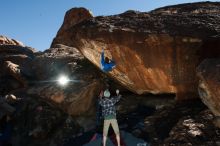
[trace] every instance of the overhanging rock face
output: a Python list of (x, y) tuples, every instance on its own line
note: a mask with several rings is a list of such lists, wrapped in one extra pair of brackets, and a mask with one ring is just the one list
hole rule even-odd
[[(83, 8), (79, 8), (71, 9), (65, 17), (64, 23), (60, 29), (51, 46), (58, 44), (63, 44), (75, 47), (80, 50), (85, 57), (98, 67), (100, 67), (100, 59), (101, 49), (104, 48), (107, 56), (114, 59), (116, 63), (116, 68), (108, 74), (128, 89), (138, 94), (151, 93), (155, 94), (168, 93), (176, 93), (179, 100), (197, 97), (196, 95), (198, 82), (196, 78), (196, 66), (204, 59), (208, 57), (220, 56), (219, 47), (220, 49), (220, 19), (219, 15), (220, 11), (220, 3), (214, 3), (206, 2), (202, 3), (186, 4), (176, 6), (166, 7), (152, 11), (148, 13), (143, 13), (135, 11), (128, 11), (119, 15), (92, 17), (92, 15), (88, 17), (82, 13), (88, 14), (90, 12)], [(74, 25), (65, 25), (66, 20), (80, 20), (79, 23), (75, 22), (70, 23)], [(70, 12), (74, 16), (78, 17), (82, 16), (82, 19), (70, 17)]]

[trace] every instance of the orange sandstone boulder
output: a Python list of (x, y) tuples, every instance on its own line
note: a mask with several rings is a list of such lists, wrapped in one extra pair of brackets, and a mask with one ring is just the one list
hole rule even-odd
[[(151, 93), (155, 94), (168, 93), (173, 93), (177, 95), (175, 99), (180, 100), (197, 97), (197, 89), (198, 81), (196, 77), (196, 67), (202, 60), (208, 57), (220, 56), (219, 45), (220, 47), (220, 19), (219, 15), (220, 11), (220, 3), (205, 2), (201, 3), (185, 4), (161, 8), (147, 13), (146, 12), (128, 11), (119, 15), (90, 17), (84, 17), (84, 15), (76, 15), (79, 13), (78, 9), (73, 9), (66, 14), (64, 22), (53, 41), (52, 46), (59, 44), (63, 44), (77, 48), (85, 57), (95, 65), (100, 68), (100, 60), (101, 48), (105, 49), (106, 56), (113, 58), (116, 63), (116, 68), (112, 71), (108, 73), (110, 77), (114, 79), (129, 90), (139, 94)], [(89, 11), (84, 10), (83, 14), (88, 14)]]

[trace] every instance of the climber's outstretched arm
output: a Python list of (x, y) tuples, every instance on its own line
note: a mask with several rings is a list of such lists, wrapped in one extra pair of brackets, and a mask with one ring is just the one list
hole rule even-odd
[(102, 49), (101, 56), (101, 62), (102, 68), (104, 66), (105, 62), (104, 53), (104, 49)]

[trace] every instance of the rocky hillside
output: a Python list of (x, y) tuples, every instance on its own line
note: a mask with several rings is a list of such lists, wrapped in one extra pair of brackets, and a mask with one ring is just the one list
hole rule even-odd
[(8, 93), (10, 91), (23, 87), (27, 86), (27, 82), (23, 74), (19, 73), (21, 69), (27, 76), (32, 76), (30, 70), (30, 63), (32, 59), (33, 61), (34, 56), (34, 52), (37, 52), (32, 48), (24, 46), (21, 42), (2, 36), (0, 36), (0, 64), (1, 68), (0, 73), (0, 95), (4, 95)]
[[(100, 71), (88, 61), (84, 57), (79, 51), (74, 48), (61, 45), (57, 45), (47, 50), (43, 53), (35, 52), (33, 48), (18, 45), (12, 43), (17, 41), (12, 41), (0, 45), (0, 63), (2, 67), (0, 73), (0, 77), (1, 87), (0, 85), (1, 97), (7, 94), (14, 93), (20, 90), (25, 90), (28, 94), (36, 96), (41, 97), (58, 106), (62, 109), (67, 113), (71, 115), (80, 115), (90, 110), (94, 112), (94, 107), (92, 110), (95, 101), (94, 99), (98, 93), (102, 85), (100, 76), (102, 76)], [(57, 83), (58, 77), (64, 75), (71, 77), (72, 82), (68, 86), (68, 88), (64, 88)], [(78, 108), (73, 108), (74, 106), (78, 106)], [(84, 104), (81, 106), (79, 105)]]
[(74, 8), (68, 11), (64, 19), (64, 22), (53, 41), (52, 46), (59, 43), (77, 48), (87, 59), (100, 68), (100, 57), (101, 49), (104, 48), (107, 56), (114, 59), (117, 65), (115, 69), (108, 75), (114, 79), (132, 92), (140, 94), (151, 93), (155, 94), (168, 93), (175, 93), (178, 100), (198, 97), (197, 92), (198, 80), (196, 77), (196, 68), (203, 59), (211, 57), (220, 57), (219, 49), (220, 45), (219, 41), (220, 35), (220, 19), (219, 15), (220, 11), (220, 3), (205, 2), (200, 3), (185, 4), (161, 8), (147, 13), (146, 12), (128, 11), (118, 15), (93, 17), (88, 10), (81, 8)]
[[(3, 37), (5, 41), (1, 42), (0, 47), (0, 62), (1, 66), (0, 75), (0, 122), (5, 115), (13, 116), (13, 126), (15, 127), (13, 131), (12, 142), (14, 146), (29, 145), (53, 145), (54, 143), (58, 145), (64, 145), (64, 140), (95, 127), (95, 106), (96, 98), (103, 84), (100, 77), (104, 77), (99, 70), (88, 61), (79, 51), (72, 47), (58, 44), (42, 53), (43, 52), (36, 52), (35, 49), (13, 42), (19, 42), (5, 37)], [(71, 81), (67, 87), (59, 85), (57, 81), (60, 75), (65, 75), (70, 77)]]
[(22, 42), (12, 39), (9, 38), (4, 36), (0, 35), (0, 45), (13, 45), (24, 46), (24, 44)]

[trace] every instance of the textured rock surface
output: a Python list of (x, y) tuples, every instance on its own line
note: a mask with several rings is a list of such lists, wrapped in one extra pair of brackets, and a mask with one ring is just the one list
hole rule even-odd
[[(21, 88), (27, 85), (26, 79), (25, 79), (23, 75), (30, 77), (32, 76), (31, 67), (31, 63), (34, 57), (34, 52), (35, 54), (36, 50), (32, 48), (24, 46), (23, 44), (15, 40), (2, 36), (0, 36), (0, 64), (1, 68), (0, 73), (0, 94), (3, 95), (7, 94), (8, 92), (13, 90), (16, 89)], [(20, 71), (18, 72), (17, 72), (17, 76), (15, 71)]]
[(0, 45), (13, 45), (24, 46), (24, 44), (23, 43), (13, 39), (11, 39), (7, 37), (0, 35)]
[[(116, 70), (108, 74), (132, 91), (140, 94), (148, 92), (155, 93), (177, 93), (177, 99), (185, 99), (191, 96), (188, 94), (197, 92), (195, 73), (196, 67), (204, 58), (213, 57), (219, 57), (219, 3), (197, 3), (163, 8), (147, 13), (129, 11), (119, 15), (93, 18), (91, 14), (84, 9), (73, 9), (68, 12), (63, 25), (53, 43), (53, 47), (43, 52), (36, 52), (30, 48), (12, 44), (5, 40), (0, 47), (0, 66), (10, 62), (14, 66), (11, 70), (22, 69), (29, 82), (27, 89), (12, 91), (21, 87), (19, 80), (5, 69), (0, 70), (0, 94), (11, 92), (16, 96), (16, 102), (7, 102), (17, 110), (13, 116), (14, 125), (12, 140), (12, 144), (16, 146), (24, 145), (39, 146), (81, 145), (72, 142), (72, 140), (84, 144), (90, 140), (94, 132), (89, 136), (85, 132), (95, 127), (95, 99), (100, 91), (103, 75), (91, 62), (98, 67), (101, 48), (107, 48), (107, 56), (113, 57), (117, 64)], [(173, 105), (173, 94), (162, 94), (158, 99), (152, 95), (137, 95), (121, 89), (123, 97), (118, 104), (118, 118), (120, 129), (127, 130), (131, 133), (144, 139), (152, 145), (220, 145), (220, 132), (211, 122), (215, 116), (201, 103), (191, 101)], [(58, 85), (56, 79), (61, 74), (65, 74), (71, 77), (72, 81), (66, 87)], [(211, 86), (218, 89), (216, 70), (206, 67), (210, 70), (216, 79), (205, 77), (216, 84)], [(57, 44), (60, 42), (73, 47)], [(112, 83), (114, 87), (119, 88), (116, 84)], [(83, 138), (80, 142), (80, 134)], [(187, 92), (187, 96), (182, 95)]]
[(60, 74), (64, 74), (68, 75), (69, 73), (74, 72), (74, 70), (80, 67), (82, 67), (82, 65), (77, 65), (81, 62), (85, 62), (84, 59), (84, 58), (79, 51), (74, 48), (65, 46), (63, 45), (57, 45), (53, 48), (51, 48), (42, 53), (36, 54), (36, 58), (33, 61), (33, 65), (32, 69), (33, 69), (35, 73), (34, 76), (39, 80), (49, 80), (60, 75)]
[[(186, 4), (169, 7), (165, 7), (148, 13), (143, 13), (134, 11), (130, 11), (117, 15), (103, 17), (102, 16), (91, 18), (75, 25), (67, 25), (63, 24), (52, 44), (52, 46), (59, 43), (75, 47), (81, 51), (84, 56), (97, 66), (100, 67), (100, 53), (102, 48), (107, 49), (106, 54), (109, 58), (113, 58), (116, 62), (117, 66), (109, 75), (128, 89), (138, 94), (149, 93), (157, 94), (162, 93), (176, 93), (178, 100), (196, 97), (195, 94), (197, 90), (196, 67), (203, 59), (212, 56), (220, 56), (219, 48), (220, 44), (219, 37), (220, 30), (219, 25), (220, 19), (219, 15), (220, 9), (219, 10), (220, 3), (215, 3), (205, 2), (203, 3)], [(74, 10), (70, 12), (74, 14), (79, 12)]]
[[(17, 95), (21, 94), (22, 99), (17, 100), (18, 104), (14, 102), (12, 106), (16, 107), (16, 113), (13, 117), (15, 121), (15, 129), (13, 132), (13, 145), (17, 146), (24, 145), (62, 145), (67, 138), (71, 138), (84, 131), (92, 130), (90, 129), (95, 127), (95, 104), (98, 93), (100, 90), (101, 83), (99, 81), (102, 76), (100, 71), (92, 64), (87, 60), (84, 57), (79, 51), (74, 48), (62, 45), (58, 45), (43, 52), (35, 52), (32, 48), (15, 45), (4, 44), (0, 46), (1, 63), (2, 67), (0, 71), (0, 83), (1, 95), (5, 95), (9, 93), (13, 93)], [(70, 77), (72, 81), (66, 86), (61, 86), (57, 83), (57, 79), (62, 73)], [(0, 107), (4, 113), (6, 113), (2, 108), (4, 108), (3, 103)], [(74, 115), (74, 119), (70, 117)], [(24, 85), (27, 88), (23, 88)]]
[(203, 146), (218, 146), (220, 143), (220, 129), (214, 126), (213, 122), (214, 117), (210, 110), (203, 110), (197, 114), (189, 116), (182, 117), (176, 124), (169, 133), (169, 137), (165, 139), (162, 145), (166, 146), (175, 145), (194, 146), (200, 145)]
[(74, 8), (70, 9), (70, 10), (66, 12), (63, 24), (61, 27), (62, 29), (59, 30), (58, 34), (62, 35), (62, 34), (72, 26), (77, 24), (85, 20), (93, 17), (92, 13), (86, 9), (84, 8)]
[(12, 141), (11, 141), (13, 146), (22, 146), (20, 145), (33, 146), (42, 145), (44, 146), (49, 145), (58, 146), (63, 145), (64, 141), (68, 138), (77, 135), (80, 131), (80, 126), (70, 117), (65, 113), (50, 104), (45, 103), (44, 101), (39, 98), (28, 96), (30, 95), (20, 95), (21, 99), (17, 101), (13, 106), (17, 107), (16, 108), (16, 113), (13, 117), (13, 125), (14, 129), (12, 135)]
[(191, 101), (175, 104), (171, 106), (160, 109), (153, 114), (145, 118), (145, 133), (141, 136), (145, 138), (152, 146), (159, 146), (157, 145), (166, 146), (174, 146), (178, 145), (183, 146), (199, 146), (197, 145), (209, 146), (218, 145), (220, 141), (220, 129), (216, 127), (213, 123), (214, 115), (204, 105), (200, 100), (194, 100), (196, 101)]
[[(36, 55), (36, 57), (33, 61), (33, 68), (34, 75), (36, 79), (32, 87), (29, 87), (28, 94), (35, 95), (47, 100), (47, 101), (56, 105), (64, 111), (69, 114), (75, 116), (80, 116), (83, 114), (90, 115), (95, 113), (94, 105), (95, 105), (96, 98), (100, 90), (101, 84), (98, 79), (101, 77), (100, 71), (95, 67), (87, 60), (83, 56), (79, 51), (74, 48), (61, 45), (56, 45), (56, 46), (45, 51), (44, 53)], [(60, 75), (65, 75), (69, 77), (71, 81), (68, 85), (62, 86), (58, 84), (57, 80)]]
[[(118, 115), (120, 130), (124, 130), (127, 132), (132, 133), (138, 137), (143, 139), (153, 146), (164, 145), (164, 146), (177, 145), (200, 145), (209, 146), (217, 145), (220, 140), (220, 129), (214, 127), (212, 121), (214, 117), (212, 113), (199, 101), (190, 101), (187, 103), (183, 103), (161, 108), (154, 113), (150, 108), (141, 106), (141, 102), (137, 108)], [(16, 112), (13, 117), (13, 125), (14, 127), (12, 139), (12, 144), (15, 146), (25, 145), (35, 146), (39, 145), (46, 146), (75, 145), (82, 145), (89, 142), (95, 131), (91, 130), (89, 135), (83, 132), (83, 128), (78, 125), (86, 122), (86, 121), (78, 118), (69, 116), (51, 103), (46, 103), (42, 98), (38, 98), (17, 92), (16, 96), (18, 100), (11, 105), (12, 106), (16, 107)], [(126, 103), (120, 101), (119, 106)], [(101, 126), (100, 132), (102, 132), (102, 128)], [(110, 129), (109, 134), (112, 133)], [(128, 101), (128, 98), (124, 99)]]
[[(51, 103), (55, 105), (67, 113), (71, 115), (78, 116), (85, 114), (90, 116), (95, 114), (95, 100), (100, 90), (101, 84), (99, 80), (102, 76), (100, 71), (92, 64), (87, 60), (84, 57), (79, 51), (74, 48), (61, 45), (57, 44), (54, 48), (51, 48), (42, 53), (40, 52), (35, 52), (32, 48), (15, 45), (11, 45), (5, 44), (0, 46), (0, 56), (1, 54), (0, 63), (2, 66), (0, 73), (1, 90), (1, 94), (4, 95), (16, 89), (26, 88), (27, 93), (38, 98), (40, 97), (44, 99), (49, 103)], [(60, 75), (64, 75), (69, 76), (72, 81), (66, 86), (68, 87), (63, 87), (58, 84), (57, 80)]]
[(198, 89), (200, 97), (202, 100), (209, 108), (213, 113), (214, 115), (218, 117), (216, 120), (218, 126), (220, 127), (220, 86), (220, 59), (206, 59), (208, 60), (204, 60), (199, 66), (197, 72), (197, 74), (200, 80)]
[(4, 98), (0, 97), (0, 112), (1, 110), (0, 117), (0, 121), (5, 115), (9, 115), (13, 114), (14, 111), (15, 113), (15, 108), (14, 107), (9, 105), (5, 100)]
[[(50, 103), (52, 103), (67, 113), (73, 116), (89, 115), (90, 116), (94, 114), (95, 112), (95, 108), (94, 110), (96, 98), (98, 94), (98, 90), (96, 89), (100, 89), (100, 87), (99, 83), (95, 82), (90, 82), (92, 83), (81, 84), (83, 83), (76, 83), (68, 85), (68, 89), (63, 88), (58, 85), (49, 84), (45, 85), (42, 85), (37, 87), (35, 86), (28, 90), (28, 94), (37, 96), (47, 100)], [(53, 83), (56, 84), (58, 83)]]
[(4, 65), (5, 69), (9, 75), (10, 75), (16, 79), (25, 87), (27, 87), (28, 83), (27, 79), (25, 79), (24, 74), (23, 76), (22, 70), (21, 70), (19, 65), (15, 64), (10, 61), (6, 61)]

